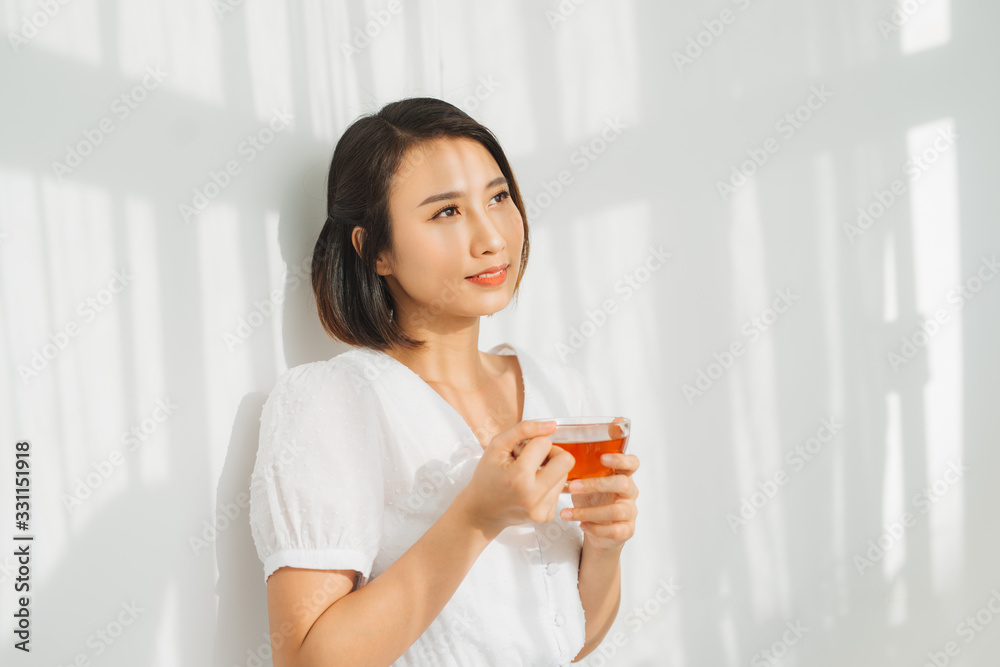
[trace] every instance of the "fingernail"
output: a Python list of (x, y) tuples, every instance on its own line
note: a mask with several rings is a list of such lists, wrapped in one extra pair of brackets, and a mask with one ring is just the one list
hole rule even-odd
[(572, 492), (580, 492), (583, 488), (583, 483), (577, 480), (570, 483), (568, 489)]
[(601, 458), (602, 463), (607, 464), (609, 464), (613, 462), (613, 456), (609, 454), (604, 454)]
[(560, 515), (562, 519), (566, 520), (570, 519), (572, 515), (572, 511), (567, 508), (562, 510)]

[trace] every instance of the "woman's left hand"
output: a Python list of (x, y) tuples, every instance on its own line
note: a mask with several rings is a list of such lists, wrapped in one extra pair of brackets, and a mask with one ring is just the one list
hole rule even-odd
[(575, 480), (569, 486), (574, 508), (563, 508), (560, 517), (568, 521), (580, 521), (580, 527), (584, 534), (585, 543), (596, 549), (607, 551), (619, 549), (634, 535), (637, 510), (635, 501), (638, 495), (638, 489), (631, 476), (639, 467), (639, 460), (636, 455), (618, 454), (602, 454), (601, 463), (615, 470), (615, 475)]

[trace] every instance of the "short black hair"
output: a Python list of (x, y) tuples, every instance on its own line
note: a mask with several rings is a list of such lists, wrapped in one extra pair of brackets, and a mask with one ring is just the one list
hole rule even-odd
[[(311, 271), (319, 318), (327, 334), (348, 344), (380, 350), (421, 347), (425, 342), (407, 336), (392, 315), (396, 305), (384, 277), (376, 273), (376, 260), (384, 252), (393, 255), (389, 199), (392, 181), (409, 150), (423, 143), (444, 137), (467, 138), (477, 141), (490, 152), (507, 181), (511, 198), (521, 215), (524, 231), (519, 273), (513, 294), (515, 298), (527, 263), (529, 252), (528, 224), (518, 185), (499, 142), (489, 129), (449, 102), (429, 97), (414, 97), (386, 104), (378, 112), (360, 117), (349, 126), (336, 145), (329, 170), (327, 190), (327, 218), (314, 248)], [(354, 227), (361, 227), (363, 234), (360, 255), (351, 241)]]

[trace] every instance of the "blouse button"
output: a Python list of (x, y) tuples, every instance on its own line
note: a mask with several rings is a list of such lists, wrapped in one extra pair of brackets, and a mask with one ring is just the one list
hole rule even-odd
[(564, 616), (561, 614), (556, 614), (553, 620), (556, 627), (560, 627), (564, 624), (565, 620)]
[(550, 562), (546, 567), (546, 575), (554, 575), (558, 571), (559, 567), (558, 563)]

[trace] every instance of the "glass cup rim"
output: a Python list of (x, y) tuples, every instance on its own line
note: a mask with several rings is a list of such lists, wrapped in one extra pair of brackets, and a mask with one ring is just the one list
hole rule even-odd
[(584, 416), (582, 417), (558, 417), (534, 419), (525, 420), (528, 421), (541, 423), (552, 422), (556, 422), (557, 427), (565, 425), (579, 426), (592, 425), (602, 425), (614, 423), (630, 423), (630, 418), (619, 416)]

